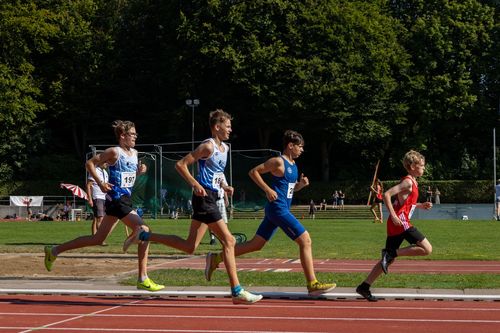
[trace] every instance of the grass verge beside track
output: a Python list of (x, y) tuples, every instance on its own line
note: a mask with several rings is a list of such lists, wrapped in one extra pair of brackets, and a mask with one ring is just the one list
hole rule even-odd
[[(500, 222), (490, 221), (422, 220), (413, 222), (428, 238), (433, 245), (434, 253), (424, 260), (500, 260), (500, 243), (497, 239), (500, 234)], [(313, 240), (313, 251), (315, 259), (378, 259), (385, 242), (385, 225), (374, 224), (366, 220), (302, 220)], [(0, 222), (0, 253), (43, 253), (43, 245), (56, 244), (90, 233), (90, 220), (79, 222)], [(493, 288), (500, 289), (500, 274), (390, 274), (380, 278), (374, 287), (429, 288), (461, 289), (474, 288), (488, 289)], [(227, 277), (223, 270), (218, 270), (214, 276), (214, 281), (209, 283), (204, 280), (203, 271), (171, 269), (151, 272), (151, 276), (160, 283), (171, 285), (228, 286)], [(240, 272), (239, 276), (244, 286), (304, 286), (304, 278), (302, 273), (288, 272), (284, 273), (272, 272)], [(274, 238), (262, 251), (245, 255), (248, 258), (298, 258), (298, 249), (295, 243), (290, 240), (279, 230)], [(121, 253), (122, 243), (125, 237), (124, 225), (120, 223), (106, 241), (109, 245), (105, 247), (98, 246), (71, 251), (75, 253)], [(187, 236), (190, 220), (148, 220), (147, 222), (155, 232)], [(338, 282), (338, 286), (353, 287), (365, 278), (366, 274), (360, 273), (319, 273), (318, 277), (323, 280)], [(250, 240), (259, 224), (260, 220), (234, 220), (229, 223), (230, 231), (246, 234)], [(159, 244), (152, 244), (150, 253), (158, 255), (185, 255), (179, 251)], [(219, 250), (220, 246), (210, 246), (206, 235), (195, 254), (202, 255), (209, 251)], [(423, 258), (405, 258), (401, 260), (422, 260)], [(135, 277), (124, 283), (135, 284)], [(136, 249), (131, 249), (131, 255)]]

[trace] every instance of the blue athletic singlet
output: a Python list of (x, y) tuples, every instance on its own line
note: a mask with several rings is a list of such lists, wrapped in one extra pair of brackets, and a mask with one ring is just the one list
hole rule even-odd
[(132, 156), (128, 156), (121, 147), (117, 147), (119, 154), (118, 158), (114, 165), (109, 165), (109, 183), (113, 185), (112, 190), (106, 193), (109, 199), (118, 199), (122, 196), (126, 196), (130, 197), (132, 192), (132, 188), (135, 183), (138, 165), (138, 158), (136, 149), (131, 149), (132, 153)]
[(290, 208), (296, 183), (298, 179), (298, 170), (296, 165), (289, 162), (281, 156), (283, 160), (285, 168), (283, 177), (272, 177), (272, 183), (271, 188), (278, 194), (278, 198), (275, 201), (267, 203), (265, 210), (265, 216), (256, 233), (267, 241), (271, 239), (278, 227), (284, 231), (290, 239), (294, 240), (305, 232), (306, 230), (303, 226), (290, 211)]
[(221, 151), (213, 138), (209, 138), (203, 142), (211, 141), (212, 142), (214, 149), (212, 153), (208, 158), (204, 159), (200, 159), (198, 162), (198, 172), (197, 180), (203, 187), (211, 190), (215, 192), (219, 192), (220, 188), (220, 184), (223, 179), (225, 179), (224, 174), (224, 170), (226, 165), (229, 146), (222, 141), (222, 146), (224, 147), (224, 151)]
[(292, 200), (295, 186), (298, 179), (298, 170), (296, 165), (289, 162), (281, 156), (284, 162), (284, 176), (280, 177), (272, 176), (272, 183), (271, 188), (277, 193), (278, 197), (275, 201), (267, 203), (266, 211), (268, 207), (269, 208), (275, 210), (280, 209), (289, 210)]

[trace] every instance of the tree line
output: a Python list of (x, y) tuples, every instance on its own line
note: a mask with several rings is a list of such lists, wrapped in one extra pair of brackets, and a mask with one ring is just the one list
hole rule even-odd
[(81, 176), (88, 145), (115, 142), (109, 124), (116, 119), (127, 119), (136, 122), (140, 143), (161, 143), (191, 140), (192, 115), (184, 100), (197, 97), (201, 103), (195, 110), (195, 141), (209, 136), (207, 121), (209, 110), (221, 107), (234, 115), (232, 145), (240, 149), (261, 148), (281, 149), (281, 135), (288, 127), (301, 132), (306, 139), (306, 151), (298, 165), (312, 179), (327, 181), (371, 178), (376, 160), (381, 160), (380, 177), (394, 180), (402, 174), (401, 157), (408, 149), (417, 149), (427, 157), (427, 179), (489, 179), (492, 174), (492, 129), (498, 124), (500, 99), (499, 70), (499, 2), (495, 0), (374, 1), (318, 0), (293, 1), (277, 0), (224, 0), (194, 1), (164, 0), (3, 0), (0, 5), (0, 180), (61, 179)]

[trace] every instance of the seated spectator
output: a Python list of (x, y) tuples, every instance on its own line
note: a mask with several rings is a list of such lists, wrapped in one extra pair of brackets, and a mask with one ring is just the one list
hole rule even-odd
[(327, 204), (326, 199), (322, 199), (322, 202), (320, 204), (320, 210), (326, 210)]
[(72, 207), (71, 202), (68, 200), (64, 206), (63, 209), (62, 220), (64, 220), (68, 221), (69, 219), (70, 214)]

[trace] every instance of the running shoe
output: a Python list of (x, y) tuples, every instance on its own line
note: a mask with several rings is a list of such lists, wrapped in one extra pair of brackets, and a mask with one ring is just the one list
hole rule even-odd
[(51, 272), (53, 264), (57, 258), (57, 256), (53, 255), (52, 252), (53, 247), (52, 245), (48, 245), (44, 247), (45, 257), (44, 261), (46, 270)]
[(244, 290), (240, 290), (242, 291), (236, 296), (232, 296), (232, 300), (233, 304), (243, 304), (248, 305), (253, 304), (261, 300), (264, 296), (260, 295), (253, 294)]
[(312, 285), (307, 287), (309, 295), (313, 296), (317, 296), (328, 292), (332, 290), (336, 287), (336, 283), (322, 283), (318, 281), (313, 284)]
[(207, 281), (211, 281), (211, 279), (213, 272), (217, 269), (219, 262), (217, 262), (217, 253), (208, 252), (206, 256), (205, 276), (205, 277)]
[(374, 297), (369, 289), (362, 288), (361, 285), (356, 288), (356, 292), (359, 294), (368, 301), (371, 302), (377, 302), (378, 300), (375, 296)]
[(149, 278), (148, 278), (141, 282), (137, 282), (137, 289), (141, 289), (153, 292), (161, 290), (165, 288), (165, 286), (160, 284), (157, 284)]

